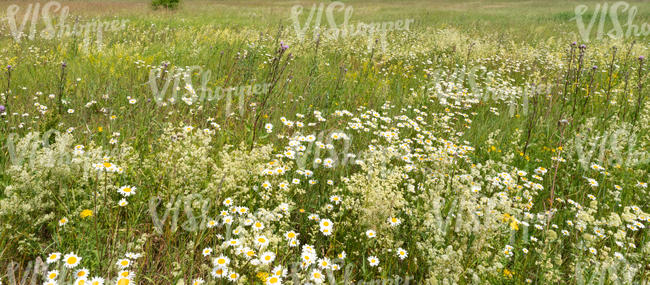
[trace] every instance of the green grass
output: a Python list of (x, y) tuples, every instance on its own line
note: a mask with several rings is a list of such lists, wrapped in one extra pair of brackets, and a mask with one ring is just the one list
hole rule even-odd
[[(143, 253), (133, 268), (138, 284), (174, 284), (200, 277), (212, 283), (211, 262), (200, 253), (207, 246), (236, 260), (231, 249), (220, 248), (217, 234), (227, 235), (228, 229), (174, 230), (168, 220), (158, 233), (150, 213), (151, 198), (160, 197), (164, 203), (194, 194), (202, 195), (191, 213), (216, 218), (227, 196), (253, 211), (290, 203), (291, 209), (282, 222), (265, 221), (270, 238), (295, 229), (304, 244), (316, 245), (319, 258), (346, 251), (354, 281), (412, 275), (417, 284), (441, 282), (509, 284), (580, 284), (579, 279), (599, 278), (613, 264), (633, 273), (633, 280), (648, 280), (648, 231), (610, 222), (611, 214), (624, 220), (633, 206), (641, 207), (635, 219), (648, 218), (649, 193), (637, 183), (648, 182), (649, 159), (631, 162), (611, 160), (637, 152), (646, 159), (649, 138), (647, 36), (589, 41), (581, 58), (578, 45), (582, 44), (574, 18), (576, 5), (588, 5), (588, 22), (598, 1), (344, 1), (353, 8), (352, 24), (414, 19), (410, 31), (388, 33), (388, 48), (367, 47), (367, 37), (332, 40), (299, 40), (289, 14), (293, 5), (303, 5), (307, 14), (313, 2), (285, 1), (183, 1), (178, 10), (152, 10), (147, 1), (62, 1), (82, 23), (128, 19), (126, 30), (103, 33), (101, 49), (76, 37), (14, 41), (5, 19), (0, 25), (0, 66), (12, 65), (10, 72), (3, 68), (0, 85), (7, 114), (0, 123), (2, 146), (0, 160), (0, 222), (0, 270), (17, 261), (23, 270), (33, 258), (73, 251), (83, 257), (82, 267), (116, 281), (116, 262), (127, 252)], [(151, 70), (165, 64), (167, 70), (196, 66), (211, 73), (206, 86), (211, 89), (272, 83), (272, 92), (245, 96), (244, 112), (233, 116), (224, 99), (187, 105), (177, 98), (176, 104), (158, 105), (149, 84)], [(312, 187), (295, 171), (303, 167), (281, 159), (291, 170), (285, 176), (268, 178), (257, 174), (300, 130), (317, 136), (338, 130), (351, 135), (350, 148), (333, 141), (339, 156), (348, 151), (368, 160), (368, 166), (342, 165), (332, 169), (311, 166), (314, 158), (326, 159), (331, 153), (307, 154), (307, 164), (320, 184)], [(468, 81), (430, 77), (441, 69), (456, 75), (475, 66), (484, 66), (495, 78), (480, 77), (476, 85), (504, 92), (530, 84), (550, 86), (542, 93), (528, 98), (488, 98)], [(396, 128), (397, 116), (422, 117), (422, 130), (400, 129), (400, 141), (387, 141), (377, 133), (350, 130), (350, 118), (331, 115), (342, 110), (387, 129)], [(405, 171), (407, 163), (382, 151), (374, 161), (367, 146), (399, 148), (401, 143), (414, 144), (408, 151), (427, 154), (414, 173)], [(437, 221), (455, 215), (474, 221), (477, 211), (485, 211), (481, 225), (473, 230), (445, 231)], [(71, 139), (63, 136), (48, 138), (49, 147), (41, 148), (37, 143), (18, 145), (19, 138), (54, 129), (63, 132), (73, 127)], [(111, 154), (108, 160), (126, 168), (122, 175), (95, 174), (90, 163), (102, 162), (103, 151)], [(301, 251), (274, 241), (272, 249), (285, 267), (298, 260)], [(261, 282), (256, 274), (272, 270), (243, 262), (235, 264), (245, 283)], [(333, 236), (324, 236), (306, 215), (314, 213), (335, 222)], [(267, 179), (274, 185), (300, 176), (303, 182), (287, 191), (257, 190)], [(322, 112), (327, 121), (303, 129), (282, 127), (281, 119), (316, 123), (314, 111)], [(89, 158), (82, 163), (51, 158), (69, 155), (75, 145), (84, 145)], [(117, 189), (127, 184), (139, 188), (126, 207), (119, 207)], [(634, 24), (650, 23), (650, 2), (629, 2), (638, 8)], [(501, 172), (517, 177), (511, 189), (490, 186)], [(436, 83), (457, 83), (459, 88), (441, 91), (449, 98), (445, 104), (434, 91)], [(31, 145), (40, 151), (16, 166), (11, 160), (14, 150), (29, 155)], [(325, 209), (332, 195), (342, 195), (345, 205), (334, 211)], [(544, 187), (533, 191), (515, 171), (526, 170), (528, 179)], [(391, 122), (362, 117), (368, 109), (392, 118)], [(419, 135), (433, 139), (433, 149), (415, 146)], [(384, 218), (398, 216), (403, 222), (396, 230), (386, 225)], [(386, 250), (407, 249), (409, 257), (401, 261)], [(542, 181), (530, 177), (539, 166), (549, 170)], [(370, 254), (380, 257), (382, 270), (367, 265)], [(533, 219), (525, 214), (542, 215), (551, 209), (558, 212), (550, 219)], [(193, 88), (200, 93), (201, 74), (193, 73)], [(367, 229), (376, 229), (379, 238), (369, 241), (364, 235)], [(473, 146), (474, 151), (451, 153), (457, 145)], [(514, 246), (515, 255), (507, 258), (502, 251), (506, 245)], [(209, 142), (198, 130), (216, 129)], [(586, 223), (583, 231), (567, 225), (567, 221)], [(605, 238), (592, 237), (595, 228), (605, 228)], [(461, 87), (484, 96), (475, 102)], [(605, 167), (607, 174), (590, 169), (591, 163)], [(613, 252), (623, 252), (626, 262), (615, 261)], [(93, 217), (80, 218), (81, 210), (93, 210)], [(9, 282), (8, 272), (0, 271), (0, 282)], [(72, 221), (64, 227), (57, 225), (62, 216)], [(482, 185), (482, 191), (472, 194), (470, 185)], [(4, 13), (12, 2), (1, 2), (0, 13)], [(275, 125), (271, 134), (264, 131), (266, 122)], [(185, 126), (194, 126), (192, 136), (180, 129)], [(590, 187), (586, 178), (594, 178), (600, 186)], [(181, 206), (181, 225), (189, 219)], [(451, 221), (452, 225), (468, 225), (460, 218)], [(343, 12), (336, 13), (337, 24), (343, 22)], [(35, 103), (47, 106), (47, 112), (41, 113)], [(281, 41), (289, 46), (285, 53), (279, 50)], [(205, 214), (202, 202), (214, 206)], [(570, 205), (569, 198), (579, 204), (582, 210)], [(179, 94), (187, 94), (182, 80)], [(636, 244), (636, 249), (615, 243)], [(567, 161), (556, 163), (556, 155)], [(16, 2), (25, 10), (28, 3)], [(587, 252), (592, 246), (599, 254)], [(394, 108), (383, 108), (388, 101)]]

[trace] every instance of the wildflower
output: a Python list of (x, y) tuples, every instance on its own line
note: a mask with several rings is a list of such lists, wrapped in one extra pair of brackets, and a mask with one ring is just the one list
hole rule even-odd
[(212, 248), (208, 247), (204, 249), (203, 249), (202, 253), (205, 257), (209, 256), (212, 252), (213, 251)]
[(282, 284), (282, 280), (280, 276), (275, 275), (266, 279), (266, 284), (269, 285), (278, 285)]
[(194, 280), (192, 284), (193, 285), (200, 285), (205, 283), (205, 281), (203, 279), (199, 278), (198, 278)]
[(227, 257), (222, 255), (214, 259), (213, 260), (213, 264), (215, 267), (224, 268), (230, 263), (230, 259)]
[(297, 238), (298, 235), (299, 234), (293, 231), (289, 231), (285, 233), (285, 238), (288, 240), (293, 240)]
[(59, 226), (64, 226), (70, 221), (66, 218), (64, 217), (60, 219), (59, 222)]
[(47, 257), (46, 262), (47, 264), (51, 264), (56, 262), (60, 260), (61, 256), (62, 255), (58, 252), (53, 252), (55, 253), (52, 253)]
[(235, 246), (239, 245), (240, 243), (238, 239), (232, 239), (227, 242), (228, 244), (229, 245), (234, 247)]
[(281, 277), (285, 277), (287, 274), (288, 270), (282, 267), (284, 266), (279, 265), (275, 267), (274, 267), (272, 271), (271, 272), (273, 275)]
[(122, 270), (126, 269), (131, 265), (131, 261), (128, 259), (121, 259), (117, 261), (117, 266)]
[(87, 278), (88, 273), (89, 275), (89, 270), (85, 268), (83, 268), (81, 269), (76, 271), (75, 274), (76, 278)]
[(330, 201), (338, 205), (339, 204), (341, 203), (341, 197), (337, 195), (334, 195), (330, 197)]
[(59, 272), (58, 270), (54, 270), (52, 271), (48, 271), (46, 275), (47, 279), (50, 280), (54, 280), (59, 276)]
[(330, 259), (327, 258), (327, 257), (323, 257), (325, 258), (319, 259), (318, 264), (318, 265), (320, 268), (325, 270), (330, 268), (330, 263), (331, 265)]
[(397, 226), (401, 224), (401, 220), (400, 219), (395, 217), (392, 217), (388, 219), (388, 223), (392, 226)]
[(128, 205), (128, 201), (126, 199), (122, 199), (118, 201), (118, 205), (121, 207), (124, 207)]
[(132, 260), (135, 260), (141, 257), (141, 254), (137, 254), (129, 252), (128, 252), (124, 255), (128, 258)]
[(135, 194), (136, 187), (128, 186), (123, 186), (122, 187), (118, 189), (118, 193), (125, 197), (128, 197)]
[(88, 217), (92, 217), (93, 216), (93, 212), (91, 210), (87, 209), (85, 210), (84, 210), (80, 213), (80, 217), (83, 219)]
[(367, 230), (369, 231), (365, 231), (367, 232), (365, 233), (368, 238), (372, 238), (376, 237), (376, 232), (373, 230)]
[(233, 282), (238, 280), (239, 278), (239, 274), (235, 272), (232, 272), (228, 273), (228, 280)]
[(66, 267), (71, 269), (74, 268), (80, 264), (81, 259), (83, 259), (72, 252), (67, 254), (63, 257), (64, 264)]
[(259, 246), (260, 247), (264, 247), (268, 245), (269, 241), (266, 237), (262, 235), (255, 238), (255, 244)]
[(595, 180), (591, 178), (587, 178), (588, 182), (590, 185), (590, 186), (594, 187), (598, 187), (599, 185), (599, 183)]
[(313, 270), (310, 275), (310, 279), (317, 284), (323, 283), (324, 281), (324, 276), (321, 271), (317, 270)]
[(596, 251), (598, 250), (592, 247), (590, 247), (589, 250), (589, 252), (595, 255), (596, 255), (598, 251)]
[(214, 267), (211, 273), (212, 277), (219, 278), (227, 276), (228, 273), (227, 268), (223, 267), (225, 268), (219, 267)]
[(397, 256), (402, 260), (404, 260), (407, 256), (408, 258), (408, 254), (407, 251), (401, 248), (398, 248), (397, 251)]
[(368, 261), (370, 266), (373, 267), (377, 266), (379, 264), (379, 260), (374, 256), (371, 256), (367, 258)]
[(269, 264), (275, 260), (275, 254), (271, 252), (266, 252), (261, 255), (260, 259), (263, 264)]
[(99, 277), (94, 277), (89, 281), (90, 285), (102, 285), (106, 282), (105, 281), (103, 278)]

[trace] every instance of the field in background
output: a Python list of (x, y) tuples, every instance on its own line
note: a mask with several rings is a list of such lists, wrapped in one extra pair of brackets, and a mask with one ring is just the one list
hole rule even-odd
[[(304, 8), (298, 23), (304, 28), (311, 7), (322, 2), (274, 1), (183, 1), (178, 10), (152, 10), (148, 1), (61, 1), (70, 11), (67, 24), (125, 23), (113, 31), (48, 39), (38, 35), (29, 39), (29, 20), (23, 36), (17, 41), (5, 14), (13, 3), (25, 11), (32, 2), (0, 1), (0, 103), (5, 109), (0, 128), (0, 282), (23, 279), (44, 282), (55, 269), (59, 285), (99, 275), (108, 284), (268, 283), (393, 280), (407, 278), (418, 284), (593, 284), (601, 280), (607, 284), (644, 284), (650, 279), (649, 196), (650, 93), (647, 60), (650, 34), (617, 38), (597, 38), (597, 21), (586, 42), (575, 19), (576, 6), (587, 5), (584, 21), (588, 24), (596, 6), (606, 2), (588, 1), (346, 1), (333, 14), (336, 23), (343, 23), (345, 8), (352, 8), (350, 24), (413, 20), (407, 31), (333, 38), (314, 36), (313, 21), (302, 38), (290, 13), (298, 4)], [(637, 9), (634, 24), (650, 26), (650, 1), (623, 2)], [(33, 273), (37, 258), (51, 261), (42, 275)], [(605, 33), (616, 25), (609, 19), (604, 20)]]

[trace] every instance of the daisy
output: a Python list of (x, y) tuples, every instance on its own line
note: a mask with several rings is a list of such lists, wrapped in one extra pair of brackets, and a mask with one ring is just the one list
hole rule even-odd
[(374, 256), (369, 256), (371, 257), (367, 257), (369, 258), (367, 259), (371, 267), (374, 267), (378, 265), (379, 264), (379, 260)]
[(228, 279), (233, 282), (238, 280), (239, 278), (239, 274), (234, 272), (232, 272), (228, 274)]
[(213, 228), (217, 226), (218, 224), (219, 223), (215, 220), (211, 219), (211, 221), (210, 219), (206, 225), (207, 228)]
[(119, 269), (123, 270), (129, 268), (131, 264), (131, 261), (128, 259), (121, 259), (117, 261), (117, 265)]
[(262, 235), (255, 238), (255, 244), (259, 246), (260, 248), (264, 247), (268, 245), (269, 241), (266, 237)]
[(118, 189), (118, 193), (125, 197), (128, 197), (135, 194), (136, 187), (131, 187), (133, 186), (125, 185), (127, 186), (122, 186), (122, 187)]
[(368, 238), (372, 238), (376, 237), (376, 232), (373, 230), (368, 230), (367, 232), (366, 230), (366, 235)]
[(269, 264), (275, 260), (275, 254), (272, 252), (266, 252), (261, 255), (260, 259), (263, 264)]
[(397, 226), (401, 224), (401, 220), (400, 219), (395, 217), (392, 217), (388, 219), (389, 224), (392, 226)]
[(89, 273), (88, 269), (84, 268), (81, 269), (76, 271), (75, 274), (76, 278), (87, 278), (87, 277)]
[(65, 267), (70, 269), (74, 268), (79, 265), (80, 262), (82, 258), (72, 252), (67, 254), (66, 254), (63, 259)]
[(397, 251), (397, 255), (401, 260), (406, 259), (404, 258), (408, 257), (408, 255), (407, 251), (401, 248), (398, 248)]
[(340, 196), (336, 195), (334, 195), (330, 197), (330, 201), (338, 205), (339, 204), (340, 204), (342, 200)]
[(263, 223), (258, 221), (254, 223), (253, 228), (254, 230), (259, 231), (263, 229), (264, 229), (264, 225)]
[(310, 279), (316, 283), (317, 284), (323, 283), (324, 281), (324, 276), (320, 270), (313, 270), (310, 275)]
[(596, 255), (598, 251), (596, 251), (598, 250), (592, 247), (590, 247), (589, 250), (589, 252), (595, 255)]
[(212, 277), (219, 278), (227, 276), (228, 272), (227, 273), (227, 268), (214, 267), (211, 273)]
[(131, 279), (126, 277), (119, 277), (116, 284), (119, 285), (130, 285), (131, 283)]
[(85, 278), (78, 278), (78, 280), (77, 278), (73, 284), (76, 285), (86, 285), (87, 279)]
[(282, 284), (282, 280), (280, 276), (275, 275), (268, 278), (267, 277), (266, 284), (269, 285), (278, 285)]
[(54, 280), (59, 276), (59, 272), (58, 270), (55, 270), (47, 272), (46, 278), (49, 280)]
[(320, 231), (321, 231), (323, 235), (328, 236), (330, 236), (332, 233), (332, 229), (330, 228), (322, 228), (321, 226)]
[(213, 260), (213, 264), (215, 267), (224, 268), (230, 263), (230, 259), (228, 257), (221, 255)]
[(202, 253), (204, 257), (205, 257), (209, 256), (212, 252), (213, 251), (212, 248), (208, 247), (204, 249), (203, 249)]
[(140, 258), (141, 256), (141, 254), (131, 253), (133, 252), (128, 252), (124, 255), (128, 258), (132, 260), (135, 260)]
[(90, 279), (89, 283), (91, 284), (89, 285), (103, 285), (105, 281), (103, 278), (99, 277), (95, 277), (91, 279)]
[(232, 246), (236, 246), (240, 244), (239, 240), (237, 239), (232, 239), (228, 241), (228, 245)]
[(120, 207), (124, 207), (128, 205), (129, 204), (127, 200), (126, 199), (122, 199), (118, 201), (118, 204)]
[(327, 228), (331, 229), (333, 226), (333, 224), (331, 220), (327, 219), (324, 219), (320, 221), (320, 227), (323, 228)]
[(194, 280), (192, 284), (193, 285), (200, 285), (205, 283), (205, 281), (203, 279), (199, 278), (198, 278)]
[(123, 270), (119, 272), (118, 273), (118, 277), (132, 279), (136, 276), (135, 275), (134, 273), (127, 270)]
[(324, 270), (329, 269), (331, 265), (331, 262), (329, 258), (325, 257), (321, 259), (319, 259), (318, 264), (319, 267)]
[(283, 268), (281, 265), (277, 265), (279, 266), (274, 267), (272, 271), (271, 272), (273, 275), (281, 277), (285, 277), (287, 274), (287, 269)]
[(59, 226), (64, 226), (70, 221), (65, 217), (64, 217), (60, 219), (59, 222)]
[(60, 260), (61, 256), (62, 255), (58, 252), (54, 252), (49, 255), (46, 261), (47, 264), (51, 264), (56, 262)]

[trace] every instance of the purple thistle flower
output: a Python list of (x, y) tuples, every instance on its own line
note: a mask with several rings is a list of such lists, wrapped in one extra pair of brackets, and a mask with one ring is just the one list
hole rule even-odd
[(12, 65), (7, 65), (7, 68), (6, 66), (7, 70), (11, 70), (12, 69)]
[(643, 55), (641, 56), (639, 56), (639, 60), (644, 60), (645, 58)]
[(289, 48), (289, 46), (282, 41), (280, 43), (282, 50), (285, 50)]
[(4, 113), (6, 109), (7, 108), (3, 105), (0, 105), (0, 113)]

